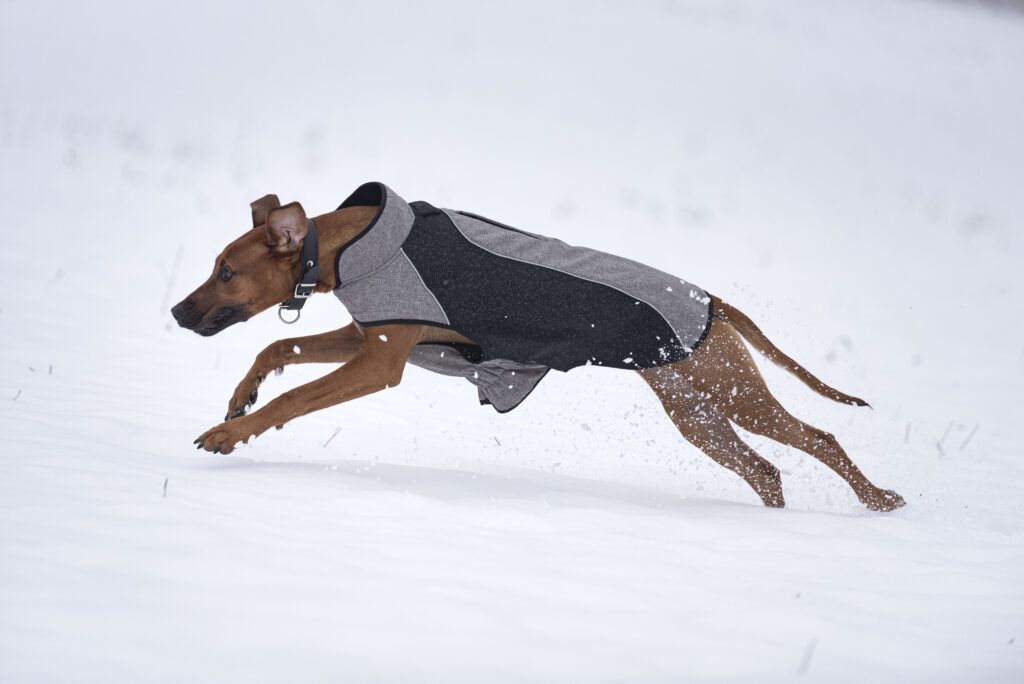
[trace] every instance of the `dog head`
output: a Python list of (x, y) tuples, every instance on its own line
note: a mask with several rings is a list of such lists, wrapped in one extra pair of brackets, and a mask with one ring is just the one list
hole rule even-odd
[(251, 203), (253, 228), (232, 242), (218, 255), (211, 276), (185, 299), (172, 308), (171, 313), (180, 326), (204, 336), (211, 336), (238, 322), (243, 321), (289, 298), (294, 289), (299, 269), (299, 254), (307, 229), (307, 219), (302, 206), (296, 202), (281, 206), (277, 196), (271, 194)]

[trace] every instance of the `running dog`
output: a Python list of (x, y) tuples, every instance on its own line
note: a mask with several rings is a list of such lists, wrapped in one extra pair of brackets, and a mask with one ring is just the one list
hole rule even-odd
[[(785, 506), (780, 471), (743, 442), (732, 424), (813, 455), (847, 482), (864, 505), (873, 511), (890, 511), (905, 505), (898, 493), (875, 486), (848, 457), (833, 435), (799, 420), (786, 411), (768, 389), (743, 341), (794, 375), (820, 395), (847, 405), (868, 405), (825, 384), (776, 347), (746, 315), (693, 284), (636, 262), (520, 230), (475, 214), (436, 208), (425, 202), (407, 203), (384, 184), (367, 182), (333, 212), (309, 219), (298, 202), (282, 205), (274, 194), (251, 203), (253, 228), (223, 249), (208, 280), (171, 310), (179, 325), (207, 337), (276, 305), (284, 322), (297, 320), (305, 300), (315, 292), (334, 292), (351, 314), (353, 323), (332, 332), (277, 341), (262, 351), (231, 397), (224, 422), (203, 433), (194, 443), (210, 452), (229, 453), (240, 443), (294, 418), (400, 384), (407, 363), (474, 383), (480, 402), (506, 413), (523, 401), (551, 368), (566, 371), (584, 364), (634, 370), (647, 382), (684, 438), (745, 480), (768, 507)], [(344, 364), (320, 379), (290, 390), (250, 414), (259, 386), (272, 370), (299, 363)]]

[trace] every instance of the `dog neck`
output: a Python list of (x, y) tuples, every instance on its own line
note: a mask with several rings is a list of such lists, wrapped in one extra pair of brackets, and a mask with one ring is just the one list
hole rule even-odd
[(321, 275), (317, 282), (316, 292), (328, 292), (334, 290), (338, 285), (333, 264), (340, 249), (358, 236), (371, 223), (378, 211), (377, 207), (355, 206), (334, 211), (312, 219), (319, 237), (318, 257), (321, 268)]

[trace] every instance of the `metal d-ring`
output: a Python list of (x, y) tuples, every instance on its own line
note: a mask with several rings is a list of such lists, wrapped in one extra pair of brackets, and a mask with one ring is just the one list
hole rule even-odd
[(280, 320), (286, 324), (294, 324), (300, 319), (301, 315), (301, 310), (295, 310), (296, 316), (293, 320), (288, 320), (283, 313), (286, 309), (284, 305), (280, 305), (278, 311), (278, 315)]

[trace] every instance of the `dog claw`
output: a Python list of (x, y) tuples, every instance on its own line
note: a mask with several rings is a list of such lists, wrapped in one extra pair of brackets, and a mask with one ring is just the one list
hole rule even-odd
[(221, 453), (221, 449), (218, 447), (213, 450), (213, 453), (217, 454)]
[(198, 444), (196, 448), (199, 450), (203, 448), (203, 446), (202, 444)]

